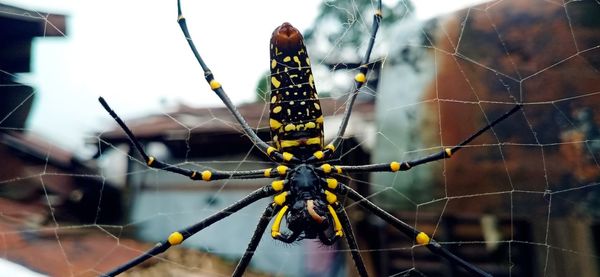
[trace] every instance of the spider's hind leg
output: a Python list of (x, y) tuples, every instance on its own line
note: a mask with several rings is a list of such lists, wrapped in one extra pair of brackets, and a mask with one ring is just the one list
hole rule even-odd
[(452, 253), (432, 238), (390, 214), (373, 203), (348, 186), (341, 184), (339, 187), (339, 194), (346, 194), (351, 199), (377, 216), (415, 241), (419, 245), (427, 247), (432, 253), (445, 258), (452, 263), (458, 265), (475, 276), (491, 277), (491, 275), (472, 264), (466, 261)]
[[(115, 276), (155, 256), (164, 252), (171, 247), (180, 244), (188, 238), (217, 222), (235, 213), (245, 207), (259, 200), (273, 195), (275, 193), (270, 186), (265, 186), (265, 187), (258, 189), (224, 209), (223, 209), (199, 222), (173, 233), (166, 239), (158, 243), (152, 248), (135, 258), (115, 268), (102, 276)], [(259, 226), (268, 224), (268, 218), (265, 224), (262, 218)], [(269, 215), (268, 210), (265, 211), (265, 215)]]
[(348, 245), (354, 262), (357, 270), (360, 276), (368, 276), (367, 270), (359, 250), (353, 230), (347, 214), (344, 209), (343, 206), (338, 203), (333, 206), (339, 216), (339, 219), (345, 234)]
[(395, 161), (388, 163), (369, 164), (363, 165), (337, 166), (338, 169), (346, 173), (363, 172), (389, 172), (406, 171), (420, 165), (444, 159), (450, 158), (458, 151), (464, 148), (475, 139), (512, 115), (522, 108), (522, 104), (516, 104), (513, 108), (475, 132), (461, 142), (452, 147), (446, 147), (439, 151), (430, 155), (412, 160), (400, 162)]
[(259, 221), (252, 237), (244, 254), (241, 259), (238, 263), (232, 275), (233, 276), (242, 276), (250, 262), (256, 249), (257, 248), (262, 236), (274, 214), (278, 212), (282, 208), (274, 203), (268, 206), (265, 210)]
[(218, 96), (240, 125), (242, 127), (243, 131), (257, 148), (272, 160), (279, 163), (282, 162), (301, 162), (298, 158), (288, 155), (284, 155), (261, 139), (250, 126), (232, 102), (220, 83), (215, 79), (214, 75), (202, 58), (195, 45), (192, 39), (188, 29), (185, 17), (183, 15), (180, 0), (177, 1), (178, 9), (178, 14), (177, 21), (194, 56), (204, 72), (204, 76), (211, 89)]

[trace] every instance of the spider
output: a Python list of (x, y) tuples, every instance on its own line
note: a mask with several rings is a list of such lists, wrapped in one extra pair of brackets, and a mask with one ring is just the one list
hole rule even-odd
[[(139, 153), (150, 167), (187, 176), (193, 180), (202, 180), (270, 178), (275, 180), (220, 211), (195, 224), (174, 232), (146, 252), (109, 272), (104, 276), (115, 276), (178, 244), (214, 223), (221, 220), (260, 199), (273, 196), (273, 202), (267, 206), (242, 257), (231, 276), (241, 276), (245, 271), (270, 221), (275, 217), (271, 230), (272, 238), (289, 244), (303, 239), (317, 239), (325, 245), (332, 245), (342, 238), (347, 241), (353, 261), (360, 276), (368, 275), (346, 212), (338, 200), (340, 195), (356, 202), (432, 252), (462, 267), (473, 275), (487, 276), (491, 275), (453, 254), (432, 238), (393, 216), (370, 201), (348, 186), (335, 179), (343, 173), (364, 172), (390, 172), (405, 171), (422, 164), (448, 158), (483, 133), (515, 112), (522, 106), (518, 105), (488, 124), (457, 145), (418, 159), (406, 161), (352, 166), (330, 165), (334, 153), (342, 139), (358, 92), (365, 83), (370, 56), (382, 16), (380, 0), (376, 4), (368, 47), (354, 80), (355, 86), (348, 99), (341, 124), (333, 141), (325, 146), (323, 134), (323, 117), (311, 69), (309, 57), (300, 32), (287, 22), (276, 28), (273, 32), (270, 44), (271, 91), (269, 124), (271, 133), (272, 146), (260, 139), (238, 111), (199, 54), (190, 35), (178, 1), (178, 23), (195, 57), (202, 68), (207, 83), (233, 115), (253, 144), (276, 165), (272, 168), (242, 171), (207, 170), (200, 172), (183, 168), (160, 161), (146, 153), (133, 133), (102, 97), (98, 98), (101, 104), (125, 132)], [(287, 231), (281, 228), (282, 221), (286, 221)]]

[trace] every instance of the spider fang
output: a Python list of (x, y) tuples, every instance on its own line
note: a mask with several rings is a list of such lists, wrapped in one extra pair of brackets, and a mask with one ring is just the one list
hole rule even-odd
[(312, 219), (316, 221), (317, 223), (321, 224), (325, 219), (326, 218), (321, 216), (315, 211), (314, 206), (314, 202), (311, 198), (311, 200), (307, 200), (306, 203), (307, 210)]

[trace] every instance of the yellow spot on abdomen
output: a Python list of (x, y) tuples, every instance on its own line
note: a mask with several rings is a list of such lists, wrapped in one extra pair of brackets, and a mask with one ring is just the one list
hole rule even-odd
[(293, 57), (294, 63), (295, 61), (298, 65), (298, 67), (301, 67), (301, 63), (298, 57), (299, 56), (295, 56)]
[(276, 77), (272, 76), (271, 78), (271, 82), (275, 88), (279, 88), (281, 84), (280, 82)]
[(306, 140), (306, 144), (309, 145), (319, 144), (320, 146), (321, 142), (321, 138), (319, 137), (313, 137), (315, 138), (310, 138)]
[(274, 67), (278, 64), (277, 63), (275, 59), (272, 59), (271, 64), (271, 68), (276, 68)]
[(284, 129), (284, 130), (288, 132), (291, 131), (295, 130), (295, 128), (296, 128), (294, 124), (287, 124)]
[(277, 96), (272, 96), (271, 101), (271, 103), (275, 103), (277, 100)]
[(286, 148), (298, 146), (300, 145), (300, 142), (297, 140), (283, 140), (279, 143), (281, 143), (281, 148)]
[(287, 56), (283, 59), (284, 62), (288, 62), (291, 61), (291, 57)]
[(281, 112), (282, 108), (281, 106), (275, 106), (277, 107), (273, 108), (272, 112), (276, 114), (277, 113)]

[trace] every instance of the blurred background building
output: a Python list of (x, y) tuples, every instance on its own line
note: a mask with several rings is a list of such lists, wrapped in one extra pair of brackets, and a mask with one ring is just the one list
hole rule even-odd
[[(600, 185), (600, 118), (597, 113), (600, 103), (600, 4), (593, 0), (569, 2), (508, 0), (488, 2), (425, 21), (414, 18), (415, 5), (402, 1), (386, 6), (369, 79), (355, 107), (343, 146), (338, 151), (341, 164), (361, 164), (413, 159), (457, 143), (519, 102), (524, 108), (450, 159), (422, 166), (407, 172), (352, 175), (342, 180), (401, 219), (446, 243), (448, 249), (496, 276), (598, 276)], [(204, 218), (266, 184), (269, 180), (200, 182), (146, 168), (122, 132), (105, 115), (100, 131), (85, 137), (87, 156), (47, 139), (29, 126), (27, 119), (39, 98), (37, 89), (19, 82), (18, 73), (29, 72), (33, 37), (69, 39), (67, 17), (0, 4), (0, 48), (0, 154), (6, 166), (0, 168), (0, 248), (5, 258), (49, 275), (95, 275), (139, 254), (172, 231)], [(220, 105), (200, 107), (168, 103), (151, 114), (125, 117), (127, 122), (150, 153), (165, 161), (201, 170), (207, 167), (226, 170), (265, 168), (270, 163), (248, 142), (227, 110)], [(305, 34), (310, 52), (326, 118), (326, 138), (331, 138), (344, 111), (345, 96), (366, 43), (372, 10), (370, 1), (323, 3)], [(179, 248), (170, 250), (162, 257), (172, 262), (155, 259), (135, 269), (158, 276), (186, 273), (198, 275), (229, 274), (243, 252), (267, 200), (252, 205), (196, 235)], [(370, 272), (375, 276), (463, 276), (463, 271), (423, 249), (377, 218), (347, 201), (346, 206)], [(265, 235), (252, 262), (253, 274), (346, 276), (356, 274), (344, 242), (330, 249), (306, 242), (286, 247)], [(259, 78), (254, 102), (237, 106), (262, 139), (268, 140), (268, 104), (264, 103), (269, 78)], [(141, 94), (127, 105), (112, 105), (120, 113), (145, 105)], [(76, 111), (76, 95), (60, 109)], [(129, 92), (127, 85), (113, 87), (115, 91)], [(183, 42), (180, 51), (188, 51), (181, 36), (172, 40)], [(210, 97), (202, 86), (198, 98)], [(175, 69), (162, 65), (165, 76)], [(89, 56), (102, 56), (103, 52), (90, 52)], [(223, 80), (225, 88), (236, 80)]]

